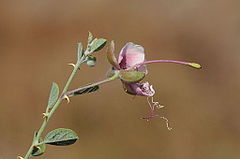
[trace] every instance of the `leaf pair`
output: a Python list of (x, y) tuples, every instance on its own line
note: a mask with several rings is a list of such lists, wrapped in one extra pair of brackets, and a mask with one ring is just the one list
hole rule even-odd
[(88, 53), (85, 55), (89, 55), (94, 52), (101, 50), (106, 44), (107, 40), (102, 38), (97, 38), (93, 39), (93, 35), (90, 31), (89, 33), (88, 38), (88, 45), (87, 43)]
[[(107, 40), (102, 38), (97, 38), (93, 39), (93, 35), (90, 31), (89, 33), (87, 43), (87, 49), (84, 51), (82, 43), (78, 43), (78, 49), (77, 54), (78, 60), (76, 61), (80, 62), (83, 61), (87, 63), (87, 65), (91, 67), (95, 66), (96, 62), (96, 57), (93, 57), (91, 54), (94, 52), (101, 50), (106, 44)], [(81, 58), (84, 57), (84, 59)]]

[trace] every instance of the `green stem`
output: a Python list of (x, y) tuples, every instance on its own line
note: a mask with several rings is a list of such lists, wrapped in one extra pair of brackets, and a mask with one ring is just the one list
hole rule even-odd
[[(29, 159), (31, 156), (31, 154), (33, 150), (33, 145), (34, 147), (37, 143), (38, 144), (40, 138), (48, 123), (48, 122), (52, 116), (53, 114), (59, 106), (62, 100), (61, 96), (60, 96), (57, 101), (53, 107), (50, 112), (46, 112), (46, 116), (45, 116), (42, 124), (39, 129), (37, 133), (37, 136), (35, 137), (33, 142), (25, 156), (24, 159)], [(79, 61), (78, 59), (78, 61), (74, 67), (74, 68), (66, 83), (66, 84), (62, 92), (63, 95), (68, 90), (69, 86), (73, 79), (73, 78), (80, 66), (82, 64), (85, 57), (84, 55)]]
[(81, 87), (70, 91), (68, 91), (61, 95), (63, 96), (61, 97), (62, 99), (66, 96), (68, 96), (74, 93), (85, 89), (99, 85), (105, 83), (112, 81), (118, 78), (119, 77), (119, 73), (116, 71), (114, 75), (111, 77), (97, 82), (87, 85)]

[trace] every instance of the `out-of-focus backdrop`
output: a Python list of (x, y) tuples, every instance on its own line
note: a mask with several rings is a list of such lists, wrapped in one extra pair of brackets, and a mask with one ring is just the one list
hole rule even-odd
[[(74, 62), (76, 57), (76, 43), (86, 41), (88, 30), (96, 36), (116, 41), (116, 55), (126, 42), (131, 41), (144, 46), (147, 59), (168, 59), (200, 62), (203, 66), (202, 71), (183, 66), (171, 64), (154, 64), (148, 66), (149, 74), (145, 79), (154, 85), (156, 92), (154, 99), (166, 107), (157, 112), (168, 118), (173, 131), (168, 131), (163, 120), (157, 118), (147, 122), (141, 119), (148, 114), (148, 105), (145, 97), (133, 97), (124, 93), (121, 83), (117, 81), (104, 85), (97, 93), (74, 97), (68, 105), (64, 102), (51, 120), (46, 131), (60, 127), (71, 128), (79, 134), (80, 138), (76, 144), (66, 147), (60, 147), (48, 146), (45, 155), (38, 158), (78, 159), (82, 158), (95, 159), (136, 159), (157, 159), (161, 158), (170, 159), (228, 159), (240, 159), (240, 124), (239, 119), (240, 105), (240, 83), (239, 63), (240, 57), (240, 2), (236, 0), (135, 0), (128, 1), (100, 0), (90, 0), (86, 1), (74, 0), (43, 0), (39, 1), (25, 0), (20, 1), (2, 0), (0, 6), (0, 65), (1, 79), (0, 86), (1, 90), (0, 141), (0, 159), (8, 159), (25, 154), (32, 140), (33, 132), (37, 130), (42, 121), (42, 113), (45, 109), (52, 81), (57, 82), (62, 88), (72, 68), (66, 65), (70, 62)], [(83, 67), (72, 83), (71, 88), (75, 88), (89, 82), (103, 79), (110, 66), (107, 61), (105, 50), (95, 54), (98, 61), (97, 66), (93, 68)]]

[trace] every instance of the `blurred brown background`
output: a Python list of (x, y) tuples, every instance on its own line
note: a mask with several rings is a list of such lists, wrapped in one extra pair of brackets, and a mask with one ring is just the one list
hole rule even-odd
[[(157, 112), (169, 118), (173, 131), (168, 131), (163, 120), (155, 118), (149, 122), (139, 119), (149, 113), (146, 98), (142, 97), (133, 97), (124, 93), (120, 82), (116, 81), (103, 86), (97, 93), (74, 97), (68, 105), (64, 102), (49, 123), (46, 132), (59, 127), (71, 128), (79, 133), (80, 140), (70, 147), (60, 147), (48, 146), (46, 154), (37, 158), (79, 159), (83, 158), (90, 159), (144, 159), (148, 158), (155, 159), (163, 158), (168, 159), (228, 159), (240, 159), (240, 138), (239, 108), (240, 75), (239, 71), (240, 49), (240, 2), (236, 0), (133, 0), (129, 1), (99, 0), (82, 1), (78, 0), (43, 0), (39, 1), (23, 0), (19, 1), (3, 0), (0, 3), (0, 66), (1, 78), (0, 159), (8, 159), (25, 154), (31, 142), (33, 133), (42, 122), (41, 113), (45, 110), (52, 81), (57, 82), (62, 88), (72, 68), (67, 66), (67, 63), (75, 61), (76, 53), (76, 43), (86, 40), (88, 30), (96, 36), (115, 40), (117, 47), (117, 54), (125, 43), (131, 41), (144, 46), (148, 59), (169, 59), (200, 62), (203, 66), (203, 70), (197, 70), (182, 66), (171, 64), (155, 64), (148, 66), (149, 73), (146, 79), (153, 85), (156, 91), (155, 100), (166, 106)], [(96, 54), (98, 61), (97, 67), (91, 68), (84, 66), (72, 83), (71, 88), (77, 87), (92, 81), (103, 79), (107, 70), (110, 66), (107, 62), (104, 50)]]

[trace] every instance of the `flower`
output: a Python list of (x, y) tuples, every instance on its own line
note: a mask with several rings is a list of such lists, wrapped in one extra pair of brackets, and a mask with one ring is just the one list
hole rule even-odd
[[(108, 58), (109, 62), (113, 65), (114, 69), (119, 70), (134, 70), (133, 72), (134, 74), (136, 70), (138, 72), (142, 72), (142, 74), (143, 78), (147, 73), (147, 69), (145, 65), (138, 65), (144, 62), (145, 58), (144, 48), (142, 46), (129, 42), (122, 48), (118, 58), (118, 60), (116, 60), (116, 58), (113, 53), (114, 49), (114, 44), (115, 43), (111, 42), (111, 51), (108, 51)], [(152, 85), (151, 85), (147, 82), (140, 83), (137, 77), (136, 82), (126, 82), (122, 77), (121, 79), (125, 92), (132, 95), (148, 96), (152, 96), (156, 93), (155, 92)], [(127, 73), (126, 71), (122, 71), (122, 72)], [(140, 80), (142, 80), (141, 77)]]
[(187, 65), (196, 68), (201, 68), (200, 64), (187, 62), (168, 60), (159, 60), (145, 61), (145, 56), (144, 49), (142, 46), (129, 42), (121, 49), (118, 59), (114, 56), (114, 43), (112, 40), (110, 46), (108, 49), (108, 55), (107, 53), (108, 60), (113, 66), (115, 70), (119, 70), (123, 72), (122, 73), (126, 74), (130, 72), (130, 71), (126, 72), (126, 70), (132, 70), (131, 74), (128, 75), (128, 77), (132, 75), (133, 76), (137, 76), (133, 74), (141, 74), (138, 72), (141, 72), (142, 77), (141, 79), (138, 75), (136, 79), (137, 80), (131, 80), (134, 82), (126, 82), (126, 80), (120, 77), (123, 84), (124, 89), (126, 93), (133, 95), (135, 95), (151, 97), (155, 94), (155, 90), (154, 90), (152, 85), (151, 85), (147, 82), (140, 83), (140, 82), (144, 77), (147, 72), (146, 64), (155, 63), (173, 63)]
[(147, 101), (149, 105), (150, 111), (150, 115), (142, 119), (147, 119), (147, 120), (151, 118), (158, 117), (165, 120), (168, 130), (172, 129), (168, 125), (168, 119), (154, 113), (155, 108), (160, 108), (164, 107), (157, 102), (153, 101), (153, 97), (155, 93), (154, 87), (148, 83), (150, 82), (141, 82), (145, 76), (148, 72), (145, 64), (158, 63), (172, 63), (185, 65), (190, 66), (194, 68), (201, 68), (200, 64), (189, 62), (176, 61), (170, 60), (159, 60), (145, 61), (145, 56), (144, 49), (142, 46), (129, 42), (121, 49), (118, 59), (114, 56), (114, 43), (112, 40), (107, 50), (107, 58), (109, 62), (113, 67), (108, 73), (108, 77), (107, 79), (92, 83), (64, 93), (61, 98), (67, 98), (79, 94), (88, 93), (94, 91), (98, 89), (100, 85), (120, 78), (122, 82), (125, 92), (132, 95), (144, 96), (147, 97)]
[[(118, 59), (114, 56), (114, 43), (112, 40), (108, 49), (107, 54), (108, 61), (112, 64), (114, 72), (116, 69), (119, 73), (119, 77), (122, 81), (125, 92), (132, 95), (146, 96), (150, 109), (150, 115), (142, 119), (149, 119), (155, 117), (159, 117), (165, 120), (167, 125), (168, 129), (172, 129), (168, 127), (168, 119), (164, 117), (157, 115), (154, 113), (155, 107), (160, 108), (164, 107), (157, 102), (153, 102), (153, 95), (155, 94), (155, 90), (154, 90), (152, 85), (149, 84), (149, 82), (141, 82), (142, 80), (148, 72), (147, 67), (146, 69), (146, 64), (157, 63), (172, 63), (185, 65), (190, 66), (194, 68), (201, 68), (200, 64), (190, 62), (186, 62), (169, 60), (159, 60), (145, 61), (145, 56), (144, 49), (142, 46), (129, 42), (121, 49)], [(151, 100), (148, 99), (151, 98)]]

